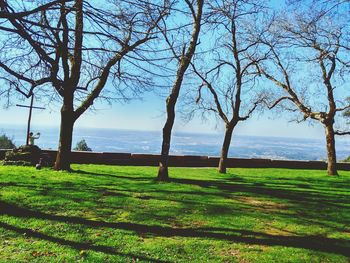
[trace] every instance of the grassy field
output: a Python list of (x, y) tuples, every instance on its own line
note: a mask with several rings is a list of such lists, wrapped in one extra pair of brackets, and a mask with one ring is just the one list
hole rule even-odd
[(278, 262), (349, 262), (350, 254), (350, 172), (341, 172), (339, 177), (328, 177), (324, 171), (314, 171), (275, 169), (231, 169), (227, 175), (220, 175), (213, 169), (171, 169), (172, 181), (168, 183), (156, 183), (154, 179), (157, 169), (149, 167), (120, 167), (89, 165), (74, 165), (74, 173), (56, 172), (46, 169), (40, 171), (24, 167), (0, 167), (0, 262)]

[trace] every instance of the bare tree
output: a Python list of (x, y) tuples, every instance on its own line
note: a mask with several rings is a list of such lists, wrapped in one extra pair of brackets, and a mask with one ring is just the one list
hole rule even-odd
[[(2, 50), (0, 58), (0, 66), (6, 74), (2, 76), (18, 91), (27, 96), (31, 94), (34, 88), (40, 87), (39, 90), (54, 99), (58, 98), (62, 100), (61, 113), (61, 122), (58, 152), (54, 168), (58, 170), (70, 170), (70, 156), (72, 144), (73, 127), (76, 121), (98, 98), (117, 99), (128, 99), (127, 90), (137, 87), (135, 93), (151, 83), (143, 74), (139, 74), (137, 65), (145, 60), (140, 47), (156, 37), (158, 24), (169, 11), (168, 1), (101, 1), (93, 5), (83, 0), (72, 1), (53, 1), (56, 3), (36, 12), (30, 12), (30, 16), (17, 15), (26, 12), (22, 10), (36, 10), (40, 7), (32, 7), (36, 2), (30, 4), (31, 9), (23, 3), (12, 6), (8, 1), (2, 1), (1, 10), (6, 18), (1, 24), (0, 28), (7, 36), (9, 40), (2, 43)], [(103, 95), (106, 86), (114, 85), (115, 96)], [(132, 67), (132, 71), (125, 70)]]
[(348, 80), (349, 54), (346, 38), (347, 25), (336, 19), (327, 15), (314, 19), (314, 10), (298, 12), (286, 18), (285, 13), (283, 19), (278, 19), (271, 27), (272, 34), (269, 39), (266, 38), (262, 40), (271, 51), (270, 62), (257, 64), (258, 72), (275, 85), (280, 88), (283, 94), (274, 101), (269, 101), (269, 108), (280, 106), (285, 110), (292, 112), (299, 112), (303, 115), (297, 121), (313, 120), (322, 124), (325, 130), (328, 161), (328, 175), (337, 175), (335, 140), (336, 131), (334, 127), (337, 116), (350, 107), (346, 100), (349, 94), (344, 85)]
[[(313, 0), (310, 2), (313, 4), (312, 8), (316, 7), (317, 9), (317, 16), (315, 17), (320, 17), (339, 8), (343, 8), (350, 3), (350, 1), (348, 0)], [(311, 3), (305, 1), (299, 0), (287, 0), (287, 3), (292, 6), (295, 7), (299, 6), (306, 2), (307, 6)]]
[[(30, 9), (25, 8), (24, 10), (17, 11), (13, 10), (13, 12), (8, 12), (7, 7), (8, 9), (7, 1), (1, 0), (0, 3), (0, 19), (5, 19), (14, 18), (18, 19), (22, 18), (38, 13), (42, 12), (55, 6), (59, 4), (60, 3), (66, 2), (71, 2), (74, 0), (64, 0), (48, 1), (49, 2), (47, 3), (39, 3), (39, 5), (34, 7), (30, 7)], [(44, 1), (44, 2), (48, 2), (46, 1)]]
[[(193, 67), (195, 72), (202, 82), (198, 89), (198, 96), (196, 100), (197, 107), (195, 111), (199, 111), (202, 115), (213, 114), (219, 118), (225, 125), (225, 134), (221, 151), (218, 171), (221, 173), (226, 173), (227, 161), (228, 153), (234, 130), (239, 123), (248, 119), (263, 101), (263, 94), (259, 92), (256, 81), (255, 64), (265, 59), (268, 55), (258, 49), (260, 42), (259, 35), (263, 33), (263, 29), (261, 27), (263, 14), (266, 9), (263, 5), (263, 1), (258, 0), (242, 1), (216, 1), (210, 3), (207, 17), (205, 21), (210, 26), (207, 32), (216, 36), (214, 51), (216, 59), (212, 58), (213, 52), (205, 53), (204, 56), (201, 70), (197, 69), (199, 64), (197, 59)], [(212, 65), (209, 69), (205, 70), (202, 68), (208, 68), (208, 65)]]
[(181, 46), (181, 53), (179, 54), (176, 46), (169, 34), (169, 30), (167, 30), (165, 21), (163, 33), (165, 40), (178, 63), (176, 75), (172, 88), (169, 95), (166, 100), (166, 108), (167, 118), (163, 130), (163, 137), (161, 154), (161, 158), (159, 163), (158, 180), (161, 181), (166, 181), (169, 179), (168, 168), (168, 163), (172, 129), (175, 119), (175, 108), (186, 71), (190, 65), (193, 56), (194, 56), (198, 42), (202, 19), (204, 0), (184, 0), (185, 4), (192, 19), (193, 28), (189, 42), (185, 41)]

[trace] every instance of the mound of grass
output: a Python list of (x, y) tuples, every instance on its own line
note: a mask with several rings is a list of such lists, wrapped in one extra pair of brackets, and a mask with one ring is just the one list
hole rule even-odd
[(39, 160), (41, 154), (41, 150), (38, 146), (32, 145), (24, 145), (17, 148), (19, 149), (14, 149), (11, 151), (6, 152), (5, 157), (3, 164), (6, 165), (18, 165), (29, 166), (37, 164)]
[(350, 172), (341, 172), (340, 177), (327, 177), (323, 171), (288, 170), (282, 169), (230, 169), (228, 175), (220, 175), (213, 169), (190, 169), (174, 168), (170, 171), (173, 178), (170, 183), (158, 183), (154, 181), (157, 169), (149, 167), (120, 167), (89, 165), (74, 165), (74, 173), (56, 172), (46, 169), (38, 171), (31, 167), (0, 167), (0, 261), (11, 262), (217, 262), (348, 262), (350, 255)]

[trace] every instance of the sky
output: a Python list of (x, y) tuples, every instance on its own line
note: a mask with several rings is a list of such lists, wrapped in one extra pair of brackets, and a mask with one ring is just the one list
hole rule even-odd
[[(161, 130), (165, 121), (165, 105), (164, 98), (148, 92), (142, 101), (133, 101), (126, 104), (102, 105), (98, 105), (96, 111), (88, 111), (79, 119), (74, 127), (84, 127), (141, 130), (150, 130), (154, 131)], [(316, 124), (312, 126), (308, 123), (303, 123), (299, 124), (291, 122), (284, 116), (275, 116), (271, 114), (265, 114), (261, 116), (255, 116), (247, 121), (239, 123), (235, 132), (240, 135), (264, 136), (283, 137), (312, 138), (323, 138), (324, 132), (322, 126)], [(222, 125), (214, 120), (203, 122), (198, 116), (188, 123), (184, 122), (178, 113), (174, 127), (174, 131), (181, 131), (195, 133), (221, 133), (225, 130)], [(0, 108), (0, 131), (5, 130), (13, 125), (26, 127), (28, 116), (28, 109), (13, 106), (7, 109)], [(33, 128), (43, 126), (57, 127), (59, 130), (60, 116), (59, 107), (54, 108), (43, 110), (33, 110), (32, 121)], [(29, 100), (20, 103), (23, 104), (30, 104)], [(41, 106), (38, 102), (34, 102), (37, 106)]]
[[(93, 112), (89, 111), (79, 118), (75, 127), (86, 127), (119, 129), (142, 130), (161, 130), (165, 121), (165, 99), (153, 93), (147, 93), (140, 102), (136, 100), (126, 104), (115, 104), (111, 105), (97, 104), (97, 110)], [(276, 116), (270, 113), (259, 116), (256, 115), (247, 121), (239, 123), (234, 133), (241, 135), (284, 137), (311, 138), (324, 138), (324, 133), (323, 127), (319, 124), (310, 125), (309, 122), (301, 123), (290, 122), (290, 118), (283, 115)], [(173, 131), (180, 131), (196, 133), (222, 133), (224, 130), (224, 126), (213, 119), (207, 122), (203, 122), (198, 116), (188, 123), (182, 121), (178, 114)], [(13, 125), (26, 127), (29, 110), (13, 106), (7, 109), (0, 107), (0, 132)], [(49, 109), (43, 110), (34, 110), (33, 114), (32, 123), (32, 127), (49, 126), (59, 129), (60, 119), (59, 106), (53, 106)], [(282, 1), (272, 1), (272, 6), (276, 6)], [(29, 100), (26, 100), (23, 104), (29, 104)], [(36, 102), (37, 106), (41, 106), (38, 102)], [(2, 102), (0, 98), (0, 106)], [(181, 107), (179, 103), (177, 107)]]

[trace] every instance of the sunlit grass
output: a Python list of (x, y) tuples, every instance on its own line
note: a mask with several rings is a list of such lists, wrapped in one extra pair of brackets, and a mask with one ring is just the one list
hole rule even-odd
[(74, 165), (74, 173), (56, 172), (46, 169), (38, 171), (33, 168), (17, 167), (0, 167), (0, 262), (133, 262), (137, 261), (154, 262), (348, 262), (350, 254), (350, 172), (340, 172), (340, 177), (329, 177), (322, 171), (314, 171), (275, 169), (231, 169), (227, 175), (219, 175), (215, 169), (192, 169), (174, 168), (170, 170), (172, 179), (171, 183), (158, 183), (154, 181), (157, 170), (151, 167), (122, 167), (87, 165)]

